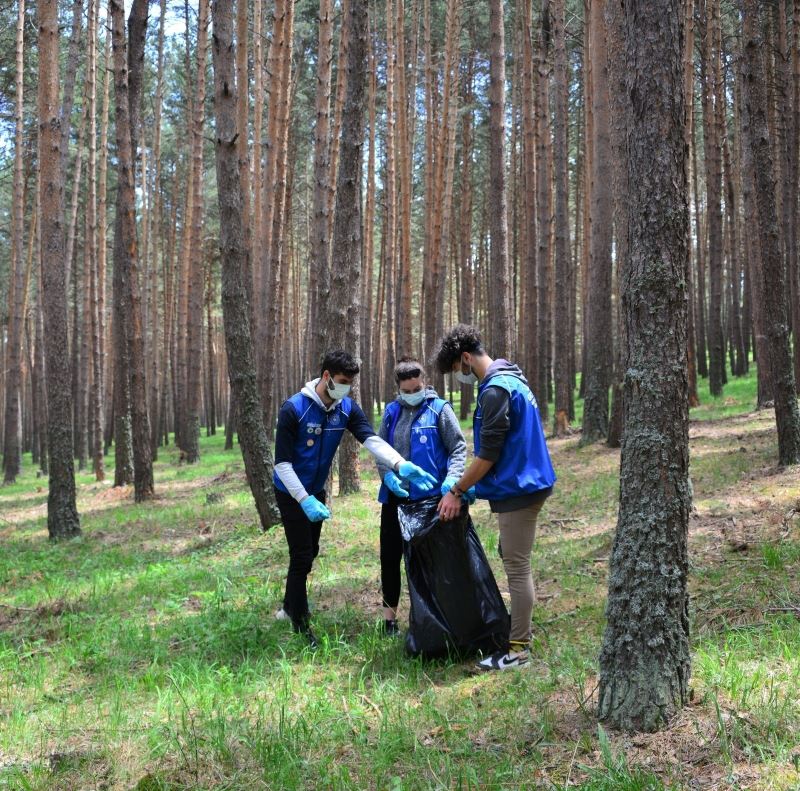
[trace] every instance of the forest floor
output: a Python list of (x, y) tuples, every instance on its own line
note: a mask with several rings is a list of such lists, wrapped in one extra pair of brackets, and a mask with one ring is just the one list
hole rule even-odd
[[(778, 470), (774, 414), (754, 411), (754, 375), (728, 384), (724, 397), (692, 411), (691, 460), (695, 503), (690, 524), (692, 668), (691, 702), (663, 733), (649, 735), (606, 734), (594, 717), (607, 571), (618, 497), (619, 452), (600, 445), (579, 449), (577, 436), (549, 443), (560, 483), (542, 513), (534, 554), (537, 595), (532, 663), (522, 671), (476, 676), (468, 662), (423, 662), (405, 657), (402, 642), (379, 635), (377, 475), (365, 460), (363, 493), (334, 500), (333, 517), (323, 528), (322, 550), (309, 584), (314, 623), (323, 645), (314, 653), (272, 616), (280, 603), (287, 553), (282, 531), (259, 532), (238, 449), (223, 451), (223, 434), (203, 439), (200, 465), (179, 465), (173, 448), (159, 450), (155, 502), (135, 506), (130, 489), (114, 489), (81, 472), (78, 481), (83, 537), (70, 543), (48, 544), (45, 521), (46, 482), (36, 477), (28, 457), (21, 481), (0, 491), (0, 788), (19, 789), (453, 789), (580, 789), (598, 791), (677, 789), (800, 789), (800, 470)], [(493, 519), (484, 503), (472, 513), (502, 591), (505, 587)]]

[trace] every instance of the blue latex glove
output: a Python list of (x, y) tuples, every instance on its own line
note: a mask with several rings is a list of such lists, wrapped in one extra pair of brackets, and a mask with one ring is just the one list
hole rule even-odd
[(470, 505), (474, 504), (476, 500), (476, 492), (475, 487), (473, 484), (462, 497), (465, 502)]
[(457, 478), (450, 476), (452, 477), (446, 477), (441, 486), (441, 495), (444, 496), (448, 493), (453, 486), (457, 484), (458, 480)]
[(384, 476), (383, 481), (387, 488), (395, 495), (400, 498), (409, 498), (409, 492), (402, 487), (402, 481), (393, 472), (389, 471)]
[(330, 518), (331, 514), (328, 508), (316, 498), (312, 495), (305, 498), (300, 504), (308, 519), (313, 522), (319, 522), (324, 520)]
[(398, 472), (399, 477), (414, 484), (423, 491), (429, 491), (433, 490), (437, 483), (436, 478), (418, 466), (409, 461), (403, 461), (399, 466)]

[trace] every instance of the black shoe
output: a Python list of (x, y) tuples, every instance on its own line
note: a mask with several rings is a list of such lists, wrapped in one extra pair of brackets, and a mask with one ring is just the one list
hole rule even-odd
[(386, 636), (390, 636), (394, 637), (399, 636), (400, 632), (396, 619), (385, 619), (383, 623), (381, 631)]

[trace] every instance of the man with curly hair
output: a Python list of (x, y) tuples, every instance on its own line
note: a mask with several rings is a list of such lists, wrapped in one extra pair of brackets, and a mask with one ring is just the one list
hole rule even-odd
[(536, 399), (519, 367), (504, 359), (494, 360), (487, 354), (477, 329), (460, 323), (451, 329), (442, 340), (436, 358), (437, 369), (443, 373), (454, 373), (462, 384), (478, 383), (478, 395), (473, 419), (475, 459), (439, 503), (439, 514), (444, 521), (458, 516), (462, 506), (462, 496), (474, 485), (477, 497), (488, 500), (492, 512), (497, 513), (503, 562), (507, 576), (511, 600), (511, 625), (508, 649), (484, 658), (476, 664), (481, 670), (503, 670), (522, 666), (529, 661), (534, 590), (530, 559), (538, 515), (545, 501), (552, 491), (556, 478), (547, 448)]

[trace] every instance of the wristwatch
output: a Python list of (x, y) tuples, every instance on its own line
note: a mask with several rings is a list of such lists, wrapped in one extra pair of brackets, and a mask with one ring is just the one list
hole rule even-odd
[(457, 483), (450, 488), (449, 492), (455, 496), (458, 497), (464, 496), (465, 492), (459, 488)]

